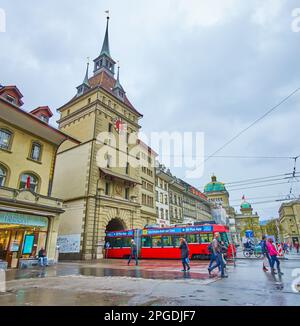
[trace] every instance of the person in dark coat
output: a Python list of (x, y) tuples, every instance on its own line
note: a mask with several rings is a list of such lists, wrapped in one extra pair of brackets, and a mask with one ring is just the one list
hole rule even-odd
[(138, 259), (137, 246), (134, 240), (132, 238), (131, 243), (131, 253), (128, 260), (128, 265), (130, 265), (131, 259), (134, 258), (136, 262), (136, 265), (138, 265)]
[(43, 247), (39, 250), (38, 255), (38, 257), (40, 265), (40, 266), (45, 267), (43, 266), (48, 266), (48, 260), (46, 252), (46, 251)]
[(189, 250), (187, 241), (183, 238), (180, 238), (180, 245), (179, 249), (181, 250), (181, 256), (183, 268), (183, 270), (181, 271), (185, 272), (190, 270), (189, 259)]
[(271, 259), (267, 248), (267, 244), (266, 242), (267, 240), (265, 235), (263, 235), (262, 238), (262, 240), (260, 244), (261, 246), (262, 253), (264, 257), (263, 264), (263, 270), (264, 272), (268, 272), (268, 269), (266, 265), (266, 258), (268, 262), (270, 267), (271, 267), (272, 263), (271, 264)]

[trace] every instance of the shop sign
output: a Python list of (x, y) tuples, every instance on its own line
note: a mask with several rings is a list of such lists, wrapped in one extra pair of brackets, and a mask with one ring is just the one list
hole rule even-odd
[(29, 226), (38, 227), (47, 227), (48, 225), (48, 220), (46, 217), (30, 215), (17, 213), (9, 212), (0, 212), (0, 224), (13, 224)]

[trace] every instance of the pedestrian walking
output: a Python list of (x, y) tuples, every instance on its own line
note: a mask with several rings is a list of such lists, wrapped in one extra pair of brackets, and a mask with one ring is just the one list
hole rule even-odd
[(289, 254), (289, 247), (287, 243), (285, 241), (283, 244), (283, 248), (284, 254)]
[(211, 268), (212, 267), (214, 262), (216, 262), (216, 258), (217, 259), (215, 254), (214, 253), (212, 245), (212, 243), (210, 243), (209, 247), (208, 245), (208, 250), (210, 254), (210, 259), (209, 268)]
[(108, 240), (105, 245), (105, 256), (106, 260), (108, 256), (108, 251), (110, 247), (110, 243)]
[(128, 265), (129, 267), (132, 258), (134, 258), (136, 263), (136, 267), (138, 264), (138, 259), (137, 246), (134, 240), (132, 238), (131, 243), (131, 251), (128, 261)]
[(280, 263), (278, 257), (278, 253), (276, 248), (274, 244), (272, 239), (270, 237), (267, 242), (267, 247), (271, 260), (271, 270), (272, 274), (276, 274), (275, 272), (275, 268), (274, 267), (276, 262), (277, 267), (277, 270), (279, 275), (283, 275), (283, 274), (280, 270)]
[(211, 273), (215, 268), (219, 268), (221, 272), (221, 277), (224, 278), (229, 276), (225, 275), (224, 268), (224, 264), (221, 250), (221, 246), (219, 242), (219, 239), (220, 235), (217, 231), (214, 235), (214, 238), (212, 242), (212, 246), (213, 252), (216, 257), (216, 264), (208, 268), (209, 275), (211, 275)]
[(264, 258), (263, 263), (263, 270), (264, 272), (268, 272), (267, 263), (268, 263), (271, 269), (271, 259), (268, 251), (267, 244), (266, 236), (264, 234), (262, 237), (262, 240), (260, 244), (261, 246), (262, 254)]
[(298, 255), (299, 252), (299, 242), (297, 241), (295, 241), (294, 246), (295, 249)]
[(183, 268), (183, 270), (181, 271), (185, 272), (190, 270), (189, 259), (189, 249), (187, 241), (183, 238), (180, 238), (180, 245), (179, 249), (181, 250), (181, 256)]

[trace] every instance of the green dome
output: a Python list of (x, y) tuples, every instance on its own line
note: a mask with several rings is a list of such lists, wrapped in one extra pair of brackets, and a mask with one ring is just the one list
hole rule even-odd
[(217, 181), (216, 177), (214, 175), (212, 178), (212, 182), (209, 183), (205, 186), (204, 191), (206, 193), (213, 192), (217, 192), (226, 191), (225, 185), (222, 183)]
[(244, 202), (241, 206), (242, 209), (248, 209), (253, 208), (250, 206), (252, 205), (246, 202)]

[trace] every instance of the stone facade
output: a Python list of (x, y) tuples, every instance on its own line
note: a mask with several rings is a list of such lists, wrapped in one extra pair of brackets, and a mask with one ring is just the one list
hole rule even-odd
[(300, 200), (290, 201), (292, 202), (283, 203), (281, 206), (279, 210), (279, 218), (280, 224), (282, 228), (283, 240), (285, 241), (289, 241), (292, 243), (296, 241), (300, 242)]

